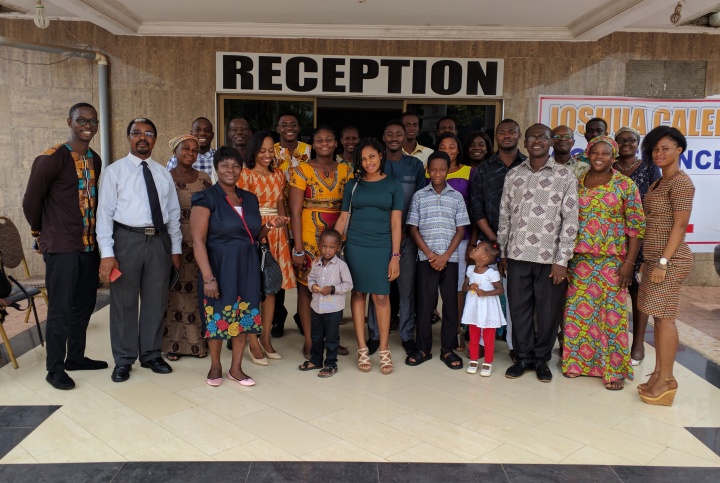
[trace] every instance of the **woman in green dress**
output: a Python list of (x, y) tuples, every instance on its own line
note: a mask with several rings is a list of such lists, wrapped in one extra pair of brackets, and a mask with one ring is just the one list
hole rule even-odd
[(335, 227), (340, 233), (347, 233), (345, 248), (345, 258), (351, 272), (354, 287), (351, 300), (352, 315), (358, 343), (358, 369), (369, 373), (371, 367), (365, 334), (365, 319), (367, 294), (371, 294), (376, 310), (380, 335), (379, 353), (381, 360), (381, 373), (390, 374), (393, 368), (388, 342), (390, 321), (390, 282), (398, 277), (400, 270), (399, 264), (402, 220), (403, 190), (398, 180), (383, 173), (385, 158), (383, 145), (373, 138), (365, 138), (358, 143), (353, 154), (353, 166), (355, 178), (348, 181), (344, 192), (342, 210)]

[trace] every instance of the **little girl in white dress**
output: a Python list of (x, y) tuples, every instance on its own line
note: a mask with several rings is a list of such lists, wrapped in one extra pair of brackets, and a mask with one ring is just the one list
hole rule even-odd
[(480, 375), (487, 377), (491, 375), (494, 355), (495, 330), (506, 324), (499, 296), (504, 293), (500, 274), (488, 265), (495, 263), (499, 254), (499, 250), (486, 242), (481, 242), (471, 252), (469, 256), (475, 264), (467, 267), (464, 288), (468, 290), (465, 301), (465, 306), (461, 323), (469, 326), (470, 342), (469, 350), (470, 354), (470, 362), (467, 369), (468, 374), (477, 374), (479, 354), (479, 344), (481, 333), (484, 342), (485, 352), (485, 358)]

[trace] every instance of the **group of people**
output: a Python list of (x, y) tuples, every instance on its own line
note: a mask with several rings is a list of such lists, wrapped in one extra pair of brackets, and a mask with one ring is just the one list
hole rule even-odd
[[(610, 137), (604, 119), (586, 122), (587, 149), (573, 157), (574, 132), (566, 126), (531, 125), (524, 133), (525, 155), (519, 151), (520, 125), (507, 118), (495, 128), (496, 153), (486, 132), (472, 131), (461, 141), (452, 118), (441, 119), (435, 149), (418, 144), (419, 116), (409, 112), (385, 124), (382, 140), (361, 137), (357, 128), (316, 127), (308, 144), (301, 142), (298, 116), (286, 111), (277, 117), (278, 143), (270, 131), (252, 132), (246, 119), (231, 119), (226, 132), (231, 145), (213, 149), (214, 128), (208, 118), (196, 118), (189, 131), (170, 140), (173, 156), (164, 166), (151, 158), (158, 132), (151, 120), (137, 117), (126, 126), (130, 154), (106, 167), (100, 177), (101, 160), (88, 146), (99, 125), (94, 107), (81, 102), (69, 110), (70, 139), (42, 154), (34, 161), (22, 207), (45, 260), (49, 302), (47, 330), (47, 381), (58, 389), (71, 389), (75, 383), (65, 371), (103, 369), (108, 364), (85, 357), (85, 333), (94, 304), (98, 279), (110, 282), (110, 335), (115, 366), (110, 377), (117, 383), (128, 379), (135, 361), (157, 373), (173, 372), (166, 360), (211, 355), (207, 384), (217, 386), (223, 383), (221, 356), (225, 340), (233, 353), (226, 378), (245, 387), (257, 383), (241, 366), (246, 345), (253, 363), (263, 365), (281, 358), (270, 338), (283, 336), (286, 316), (285, 291), (297, 288), (296, 320), (303, 336), (301, 371), (317, 370), (321, 378), (336, 374), (338, 356), (350, 352), (340, 344), (340, 324), (348, 291), (357, 343), (357, 369), (372, 371), (371, 356), (377, 351), (382, 374), (395, 370), (389, 344), (390, 332), (398, 331), (408, 367), (433, 359), (432, 325), (439, 295), (443, 298), (439, 358), (452, 370), (463, 369), (462, 351), (468, 338), (468, 373), (491, 376), (496, 335), (505, 334), (513, 362), (504, 375), (515, 379), (532, 370), (543, 383), (553, 379), (548, 364), (558, 337), (564, 377), (600, 376), (607, 389), (620, 390), (644, 358), (644, 335), (649, 315), (655, 319), (656, 365), (648, 382), (637, 387), (643, 402), (671, 405), (678, 386), (672, 372), (678, 340), (676, 325), (680, 285), (692, 267), (692, 255), (683, 240), (695, 193), (691, 180), (680, 170), (679, 157), (688, 145), (679, 130), (662, 125), (648, 132), (641, 144), (640, 133), (626, 126)], [(283, 277), (279, 287), (269, 291), (261, 267), (261, 254), (274, 258)], [(633, 328), (632, 348), (628, 328), (628, 293), (632, 302)]]

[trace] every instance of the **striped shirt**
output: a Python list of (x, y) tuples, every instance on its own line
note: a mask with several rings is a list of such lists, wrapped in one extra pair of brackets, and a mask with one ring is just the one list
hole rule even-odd
[[(196, 162), (191, 166), (195, 169), (206, 173), (212, 177), (213, 175), (213, 159), (215, 154), (215, 150), (211, 148), (205, 154), (199, 153)], [(177, 167), (177, 158), (173, 155), (167, 163), (166, 168), (169, 171)]]
[[(441, 255), (447, 251), (456, 232), (457, 226), (465, 226), (470, 224), (466, 206), (463, 196), (457, 191), (447, 184), (439, 195), (431, 184), (415, 193), (412, 199), (406, 224), (417, 226), (424, 242), (432, 252)], [(459, 262), (459, 254), (457, 250), (450, 257), (449, 262)], [(423, 261), (428, 259), (422, 250), (418, 250), (418, 260)]]

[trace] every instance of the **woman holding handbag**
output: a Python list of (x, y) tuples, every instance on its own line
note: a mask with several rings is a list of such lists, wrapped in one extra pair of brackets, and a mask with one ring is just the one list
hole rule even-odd
[(199, 266), (198, 298), (202, 300), (201, 309), (204, 336), (208, 341), (211, 358), (211, 367), (207, 377), (207, 384), (218, 387), (222, 382), (222, 368), (220, 357), (223, 340), (233, 339), (231, 365), (227, 375), (229, 379), (244, 386), (253, 386), (256, 382), (241, 369), (242, 358), (248, 334), (260, 334), (262, 328), (260, 312), (261, 286), (260, 255), (257, 240), (265, 238), (271, 230), (283, 228), (289, 219), (278, 215), (263, 224), (259, 207), (258, 199), (255, 195), (236, 186), (242, 170), (242, 157), (236, 149), (224, 147), (217, 150), (213, 162), (218, 178), (218, 183), (192, 196), (191, 226), (195, 258)]
[(380, 339), (379, 352), (381, 360), (381, 372), (388, 375), (392, 372), (393, 366), (388, 344), (390, 320), (390, 282), (396, 279), (400, 272), (399, 260), (402, 224), (403, 188), (398, 180), (384, 173), (385, 153), (384, 145), (372, 138), (365, 138), (358, 143), (353, 154), (355, 178), (348, 183), (343, 200), (342, 212), (334, 228), (339, 232), (347, 234), (345, 249), (345, 258), (350, 270), (354, 285), (351, 299), (353, 319), (358, 345), (358, 367), (361, 372), (368, 372), (372, 369), (365, 337), (365, 319), (367, 294), (371, 294), (377, 314)]
[[(274, 140), (268, 131), (255, 132), (247, 145), (244, 159), (245, 163), (236, 186), (257, 195), (262, 222), (266, 223), (278, 216), (286, 217), (283, 193), (286, 183), (283, 171), (273, 167), (275, 159)], [(260, 365), (268, 365), (268, 359), (281, 359), (280, 355), (272, 348), (270, 329), (274, 315), (275, 301), (275, 293), (266, 294), (261, 304), (261, 315), (263, 330), (261, 336), (249, 335), (249, 351), (253, 363)], [(294, 288), (296, 283), (291, 260), (287, 228), (269, 231), (264, 241), (269, 249), (269, 253), (279, 265), (282, 273), (281, 289), (286, 290)]]

